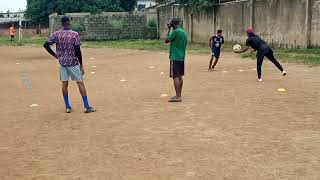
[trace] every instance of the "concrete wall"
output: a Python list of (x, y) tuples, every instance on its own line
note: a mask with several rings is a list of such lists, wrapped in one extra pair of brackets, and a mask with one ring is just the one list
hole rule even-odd
[(157, 13), (157, 9), (153, 8), (148, 9), (147, 7), (145, 10), (144, 8), (144, 12), (146, 16), (147, 20), (147, 22), (152, 21), (150, 20), (155, 20), (157, 22), (158, 17)]
[(311, 35), (310, 40), (311, 46), (315, 46), (320, 47), (320, 1), (316, 0), (313, 0), (311, 3), (311, 28), (310, 26)]
[(307, 30), (306, 21), (306, 0), (256, 0), (254, 8), (255, 17), (254, 22), (255, 20), (254, 26), (256, 31), (267, 41), (275, 46), (280, 47), (292, 48), (295, 47), (307, 47), (307, 39), (306, 34)]
[(187, 29), (189, 33), (190, 37), (190, 41), (200, 43), (205, 43), (209, 41), (209, 37), (212, 36), (215, 29), (214, 9), (200, 10), (197, 9), (193, 10), (189, 8), (188, 11), (189, 16), (188, 16), (186, 21), (188, 24)]
[(162, 39), (167, 34), (166, 25), (172, 17), (180, 17), (183, 21), (183, 26), (189, 34), (189, 40), (193, 42), (206, 43), (211, 35), (218, 29), (223, 29), (225, 37), (227, 41), (238, 42), (243, 42), (246, 40), (245, 29), (250, 26), (254, 27), (257, 33), (261, 36), (268, 42), (274, 46), (288, 48), (296, 48), (303, 47), (320, 46), (320, 0), (249, 0), (233, 3), (229, 3), (207, 9), (192, 8), (172, 5), (158, 8), (159, 20), (159, 34)]
[[(92, 15), (87, 13), (85, 14), (66, 14), (70, 16), (74, 27), (76, 27), (75, 24), (83, 24), (84, 30), (79, 32), (82, 39), (91, 40), (105, 40), (128, 39), (152, 39), (157, 37), (157, 28), (151, 28), (147, 26), (147, 20), (146, 15), (142, 14), (115, 13), (104, 13), (100, 15)], [(60, 21), (61, 16), (54, 14), (49, 17), (50, 28), (52, 32), (61, 28)]]
[(244, 33), (245, 29), (251, 25), (250, 18), (250, 3), (249, 1), (247, 2), (242, 2), (234, 4), (228, 4), (220, 6), (217, 8), (216, 23), (216, 29), (222, 29), (226, 40), (229, 41), (235, 42), (239, 42), (240, 43), (245, 41), (246, 37)]
[(167, 33), (167, 25), (174, 16), (173, 15), (173, 8), (175, 7), (171, 6), (165, 6), (160, 8), (159, 9), (159, 16), (158, 21), (159, 19), (158, 25), (159, 23), (158, 27), (159, 25), (159, 34), (161, 38), (165, 38)]

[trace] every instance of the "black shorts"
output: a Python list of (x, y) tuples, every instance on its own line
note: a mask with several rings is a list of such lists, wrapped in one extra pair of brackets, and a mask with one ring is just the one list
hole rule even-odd
[(175, 77), (179, 77), (184, 75), (184, 70), (185, 66), (184, 65), (184, 61), (178, 61), (170, 60), (170, 77), (175, 78)]
[(216, 57), (217, 58), (221, 57), (220, 56), (220, 54), (221, 50), (217, 48), (213, 48), (212, 51), (212, 56)]
[(14, 35), (11, 35), (11, 38), (14, 38)]

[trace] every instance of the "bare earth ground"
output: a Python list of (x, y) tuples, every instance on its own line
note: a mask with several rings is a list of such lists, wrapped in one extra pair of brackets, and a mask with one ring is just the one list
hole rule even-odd
[[(289, 76), (284, 79), (270, 62), (264, 61), (264, 83), (256, 83), (255, 61), (245, 60), (231, 53), (224, 53), (216, 72), (206, 72), (208, 56), (198, 55), (188, 55), (186, 67), (184, 102), (180, 104), (168, 104), (166, 98), (160, 98), (160, 94), (174, 95), (172, 83), (168, 76), (168, 64), (167, 53), (116, 49), (85, 49), (86, 83), (91, 103), (98, 109), (97, 113), (87, 115), (83, 113), (82, 101), (74, 82), (70, 86), (70, 97), (75, 113), (65, 114), (60, 89), (58, 63), (39, 47), (0, 47), (1, 114), (0, 119), (0, 180), (7, 180), (123, 180), (140, 179), (151, 180), (155, 179), (170, 180), (208, 179), (213, 180), (271, 180), (275, 179), (302, 180), (320, 180), (320, 68), (293, 64), (284, 64), (289, 72)], [(286, 88), (287, 92), (278, 92), (277, 88)], [(39, 104), (39, 107), (30, 107), (31, 104)], [(128, 82), (119, 82), (124, 78)], [(156, 69), (148, 69), (152, 65)]]

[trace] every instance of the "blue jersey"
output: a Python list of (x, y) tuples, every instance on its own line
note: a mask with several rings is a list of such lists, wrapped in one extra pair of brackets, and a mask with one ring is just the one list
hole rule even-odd
[(211, 37), (212, 41), (212, 49), (220, 49), (223, 44), (224, 44), (224, 37), (222, 36), (219, 37), (215, 35)]

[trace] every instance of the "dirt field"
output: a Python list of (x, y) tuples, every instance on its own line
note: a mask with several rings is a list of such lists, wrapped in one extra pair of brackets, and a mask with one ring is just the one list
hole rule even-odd
[[(60, 90), (58, 63), (39, 47), (0, 47), (1, 116), (0, 121), (0, 180), (134, 180), (200, 180), (204, 179), (213, 180), (320, 180), (320, 68), (293, 64), (284, 64), (289, 75), (284, 79), (270, 62), (264, 61), (264, 83), (256, 83), (255, 61), (245, 60), (231, 53), (225, 53), (215, 72), (206, 72), (208, 56), (198, 55), (188, 55), (187, 60), (183, 104), (167, 104), (168, 98), (160, 98), (161, 94), (174, 95), (172, 82), (168, 77), (168, 64), (167, 53), (116, 49), (84, 49), (86, 73), (85, 78), (91, 104), (97, 108), (98, 112), (93, 114), (83, 114), (82, 100), (74, 83), (70, 84), (70, 100), (75, 111), (71, 114), (64, 114), (64, 105)], [(287, 92), (278, 92), (277, 88), (285, 88)], [(29, 107), (37, 103), (40, 107)], [(119, 81), (126, 78), (126, 82)]]

